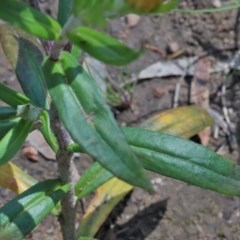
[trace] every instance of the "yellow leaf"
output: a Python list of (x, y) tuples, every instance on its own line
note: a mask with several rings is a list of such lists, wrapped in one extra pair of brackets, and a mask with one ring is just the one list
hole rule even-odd
[(143, 123), (140, 127), (161, 132), (185, 138), (189, 138), (195, 135), (207, 127), (213, 125), (213, 120), (206, 111), (202, 108), (198, 106), (186, 106), (168, 110), (160, 113), (150, 118)]
[(1, 171), (0, 178), (0, 186), (7, 188), (13, 191), (14, 193), (19, 194), (25, 191), (26, 190), (30, 187), (37, 183), (37, 180), (36, 180), (32, 177), (23, 171), (15, 165), (12, 163), (8, 162), (0, 167), (0, 173)]
[(97, 189), (93, 199), (92, 199), (90, 204), (86, 211), (83, 218), (80, 223), (80, 227), (79, 229), (78, 236), (84, 236), (93, 237), (97, 232), (108, 216), (114, 208), (126, 194), (130, 192), (134, 187), (116, 178), (113, 178), (107, 182)]

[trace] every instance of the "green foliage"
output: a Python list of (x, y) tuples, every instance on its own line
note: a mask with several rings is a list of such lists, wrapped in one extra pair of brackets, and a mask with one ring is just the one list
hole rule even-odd
[(17, 30), (10, 26), (6, 24), (0, 26), (0, 40), (3, 50), (11, 65), (14, 70), (20, 84), (24, 92), (35, 105), (43, 108), (47, 107), (47, 91), (45, 86), (44, 79), (41, 67), (42, 62), (44, 57), (43, 52), (39, 43), (35, 38), (30, 36), (24, 32)]
[[(47, 59), (43, 67), (49, 91), (61, 119), (66, 128), (69, 132), (74, 141), (81, 145), (83, 150), (94, 158), (110, 171), (122, 179), (130, 182), (134, 185), (140, 186), (149, 190), (151, 189), (146, 177), (144, 177), (141, 166), (137, 161), (125, 141), (123, 135), (118, 128), (108, 107), (105, 102), (97, 84), (78, 66), (78, 62), (68, 53), (61, 54), (61, 61), (54, 61)], [(127, 158), (120, 158), (124, 153)], [(133, 173), (132, 169), (136, 170)], [(80, 124), (81, 128), (78, 127)]]
[(22, 94), (11, 89), (5, 85), (0, 82), (0, 100), (1, 100), (7, 104), (14, 108), (17, 108), (18, 105), (21, 105), (29, 103), (30, 101), (26, 96)]
[(14, 26), (19, 28), (35, 36), (45, 39), (53, 40), (57, 40), (60, 36), (61, 27), (58, 22), (49, 16), (42, 13), (28, 6), (21, 2), (14, 0), (1, 0), (0, 18)]
[(0, 143), (0, 150), (1, 148), (0, 155), (0, 165), (2, 165), (8, 162), (17, 152), (24, 142), (28, 134), (31, 130), (33, 126), (33, 121), (29, 120), (21, 119), (16, 125), (7, 132), (1, 140)]
[[(97, 59), (106, 63), (118, 66), (128, 64), (137, 58), (141, 53), (126, 46), (117, 40), (89, 26), (97, 26), (106, 24), (108, 18), (114, 18), (130, 12), (142, 14), (163, 13), (169, 12), (177, 7), (180, 0), (160, 1), (152, 8), (147, 9), (136, 8), (133, 0), (87, 0), (59, 1), (57, 20), (32, 8), (20, 1), (14, 0), (1, 0), (0, 18), (9, 24), (0, 25), (0, 43), (8, 60), (11, 65), (22, 88), (23, 93), (18, 93), (0, 82), (0, 99), (9, 106), (0, 107), (0, 166), (8, 163), (21, 147), (29, 133), (36, 127), (40, 130), (49, 146), (57, 153), (57, 157), (66, 156), (66, 161), (73, 152), (83, 152), (89, 154), (95, 161), (92, 165), (69, 191), (70, 187), (74, 183), (61, 184), (61, 180), (47, 180), (37, 184), (15, 198), (0, 209), (0, 239), (22, 239), (49, 214), (60, 200), (65, 199), (61, 203), (66, 203), (66, 198), (75, 190), (75, 197), (79, 200), (93, 191), (112, 178), (116, 177), (151, 192), (152, 186), (146, 174), (145, 169), (201, 187), (232, 196), (240, 196), (240, 171), (239, 167), (226, 158), (220, 156), (208, 149), (184, 139), (148, 130), (135, 128), (120, 128), (116, 122), (103, 94), (95, 81), (80, 65), (78, 57), (80, 52), (85, 52)], [(185, 121), (167, 123), (165, 128), (161, 125), (162, 132), (167, 131), (174, 126), (174, 132), (179, 135), (187, 137), (212, 124), (212, 120), (205, 112), (193, 107), (184, 118), (191, 119), (192, 113), (204, 115), (204, 122), (195, 121), (186, 135), (180, 129), (179, 124)], [(52, 119), (52, 113), (55, 108), (59, 119), (73, 143), (67, 146), (53, 127), (56, 119)], [(46, 56), (40, 43), (35, 37), (47, 40), (55, 40), (51, 52), (51, 56)], [(143, 126), (148, 128), (158, 130), (158, 124), (152, 119)], [(225, 7), (239, 7), (239, 0), (233, 4)], [(65, 183), (66, 177), (61, 171), (60, 179)], [(14, 172), (8, 171), (6, 177), (13, 177)], [(86, 237), (77, 236), (78, 239), (94, 239)], [(182, 108), (179, 113), (174, 113), (175, 117), (182, 114)], [(65, 45), (69, 52), (63, 51)], [(22, 179), (15, 179), (20, 183)], [(69, 53), (72, 46), (73, 52)], [(27, 173), (24, 178), (28, 179)], [(6, 187), (12, 188), (4, 183)]]
[[(88, 53), (92, 56), (106, 63), (116, 65), (124, 65), (129, 63), (137, 58), (140, 54), (140, 52), (133, 51), (133, 50), (108, 35), (105, 34), (86, 27), (79, 27), (67, 33), (69, 40), (77, 46)], [(108, 43), (106, 46), (106, 42)]]

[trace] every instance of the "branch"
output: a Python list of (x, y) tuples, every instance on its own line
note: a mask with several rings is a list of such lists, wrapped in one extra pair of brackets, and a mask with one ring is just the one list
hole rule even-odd
[(70, 190), (61, 201), (62, 209), (61, 213), (59, 217), (59, 221), (61, 225), (61, 229), (64, 240), (75, 240), (76, 204), (76, 200), (74, 190), (74, 184), (76, 180), (75, 173), (75, 166), (72, 158), (72, 154), (67, 151), (67, 147), (72, 141), (69, 135), (63, 126), (59, 119), (54, 105), (52, 104), (50, 109), (51, 123), (51, 127), (56, 136), (59, 143), (59, 149), (56, 156), (57, 160), (60, 178), (63, 183), (69, 183), (71, 187)]

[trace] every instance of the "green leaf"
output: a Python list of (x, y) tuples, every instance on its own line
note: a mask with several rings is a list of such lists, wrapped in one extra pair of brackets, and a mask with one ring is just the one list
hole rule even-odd
[(4, 52), (8, 60), (15, 72), (18, 80), (24, 92), (31, 100), (35, 105), (44, 108), (48, 108), (47, 97), (47, 92), (44, 79), (44, 76), (42, 72), (41, 65), (44, 56), (40, 45), (36, 39), (19, 30), (18, 31), (12, 27), (6, 24), (0, 26), (0, 41)]
[(15, 119), (13, 120), (0, 120), (0, 140), (6, 135), (8, 131), (14, 127), (20, 119)]
[(11, 160), (11, 159), (16, 153), (20, 148), (24, 142), (28, 134), (31, 130), (33, 126), (33, 121), (32, 121), (21, 119), (13, 128), (8, 131), (6, 135), (1, 139), (0, 144), (0, 150), (1, 148), (0, 155), (0, 166), (6, 163)]
[(2, 83), (0, 81), (0, 98), (1, 100), (14, 108), (17, 108), (18, 105), (21, 105), (29, 103), (30, 101), (26, 96), (20, 93), (13, 90)]
[(56, 138), (50, 126), (50, 118), (48, 113), (45, 109), (41, 114), (40, 116), (40, 120), (42, 124), (41, 128), (40, 129), (41, 132), (46, 141), (55, 153), (57, 152), (58, 148), (58, 143)]
[[(181, 107), (174, 109), (167, 110), (148, 119), (141, 125), (141, 127), (170, 134), (177, 135), (183, 137), (192, 137), (200, 131), (212, 124), (212, 120), (207, 112), (201, 108), (197, 106), (188, 106), (186, 107)], [(109, 180), (114, 176), (102, 167), (99, 163), (95, 162), (87, 171), (85, 171), (80, 179), (77, 183), (75, 187), (76, 196), (81, 198), (87, 195), (92, 192), (104, 183)], [(77, 144), (73, 144), (68, 147), (69, 152), (81, 152), (84, 150)], [(188, 128), (185, 128), (187, 124)]]
[(95, 58), (106, 63), (116, 65), (125, 65), (138, 58), (141, 52), (137, 52), (126, 46), (115, 39), (106, 34), (102, 33), (86, 27), (79, 27), (69, 32), (68, 31), (67, 35), (70, 41)]
[(196, 143), (173, 136), (162, 134), (144, 129), (124, 128), (124, 132), (129, 143), (133, 148), (134, 152), (137, 154), (145, 168), (163, 175), (183, 181), (197, 186), (215, 191), (227, 195), (240, 196), (240, 167), (228, 159), (220, 156), (213, 151)]
[[(240, 167), (227, 158), (220, 156), (213, 151), (196, 143), (173, 136), (159, 133), (143, 129), (127, 128), (123, 128), (126, 137), (129, 144), (132, 146), (133, 150), (138, 156), (145, 169), (156, 172), (162, 175), (177, 179), (202, 188), (208, 189), (227, 195), (236, 196), (240, 196)], [(88, 185), (84, 190), (84, 184), (88, 181), (81, 181), (81, 178), (76, 186), (77, 195), (85, 195), (85, 190), (87, 194), (94, 189), (91, 189)], [(99, 166), (95, 163), (97, 165), (86, 171), (87, 180), (94, 176), (94, 167), (96, 173), (101, 173), (101, 166)], [(111, 175), (109, 175), (98, 184), (98, 178), (94, 182), (95, 186), (100, 186), (104, 180), (108, 180), (111, 179)]]
[(71, 14), (72, 6), (72, 0), (60, 0), (58, 3), (58, 17), (57, 15), (58, 22), (62, 25), (60, 26), (64, 26), (64, 25), (67, 21)]
[(69, 185), (61, 186), (60, 180), (47, 180), (37, 184), (32, 187), (9, 202), (4, 206), (0, 210), (0, 239), (12, 240), (13, 239), (22, 239), (44, 219), (44, 217), (48, 215), (60, 199), (66, 194), (69, 189)]
[(0, 17), (3, 20), (9, 23), (14, 26), (19, 28), (33, 35), (44, 39), (53, 40), (57, 40), (60, 36), (61, 28), (58, 22), (49, 16), (38, 11), (21, 2), (14, 0), (1, 0)]
[(119, 160), (125, 165), (125, 168), (127, 168), (144, 183), (144, 180), (147, 186), (148, 181), (142, 170), (142, 167), (137, 160), (130, 147), (127, 143), (125, 138), (122, 132), (118, 126), (110, 109), (106, 102), (103, 94), (97, 83), (84, 69), (80, 67), (78, 62), (72, 55), (67, 52), (63, 52), (61, 55), (61, 62), (64, 70), (66, 74), (67, 82), (71, 87), (82, 106), (84, 110), (86, 115), (89, 116), (88, 121), (93, 128), (97, 131), (100, 136), (112, 149), (117, 156), (121, 156), (124, 154), (125, 157)]
[(1, 106), (3, 107), (0, 107), (0, 121), (3, 120), (8, 120), (13, 118), (16, 117), (17, 112), (16, 111), (14, 108), (5, 106)]
[[(67, 78), (64, 74), (61, 63), (61, 61), (55, 62), (48, 58), (44, 65), (44, 71), (46, 78), (49, 91), (61, 120), (75, 142), (82, 146), (83, 149), (96, 160), (100, 162), (103, 166), (120, 178), (131, 183), (132, 185), (136, 185), (146, 189), (151, 190), (151, 186), (143, 174), (140, 167), (132, 161), (128, 163), (124, 162), (122, 157), (117, 154), (112, 146), (107, 143), (94, 128), (91, 123), (91, 116), (86, 113), (83, 107), (75, 94), (74, 90), (68, 85)], [(134, 165), (135, 169), (129, 168)]]

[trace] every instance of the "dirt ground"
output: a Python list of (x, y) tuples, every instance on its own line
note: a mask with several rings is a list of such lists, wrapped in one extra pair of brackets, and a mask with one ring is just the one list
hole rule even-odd
[[(126, 206), (113, 222), (109, 219), (110, 224), (99, 233), (99, 238), (105, 240), (212, 240), (219, 239), (240, 240), (240, 203), (238, 198), (228, 197), (155, 174), (149, 173), (156, 193), (151, 196), (140, 189), (136, 188), (126, 203)], [(174, 12), (170, 14), (162, 16), (141, 17), (140, 21), (131, 28), (124, 18), (112, 21), (109, 29), (110, 33), (131, 46), (138, 49), (145, 43), (145, 50), (142, 56), (128, 67), (116, 68), (108, 67), (109, 80), (114, 81), (119, 85), (130, 80), (135, 75), (150, 65), (160, 60), (165, 61), (175, 58), (190, 57), (202, 58), (210, 62), (212, 66), (219, 62), (229, 63), (237, 53), (239, 44), (239, 12), (235, 10), (218, 13), (193, 15)], [(207, 87), (209, 91), (208, 100), (210, 108), (217, 112), (222, 117), (227, 108), (230, 125), (227, 132), (221, 125), (218, 136), (212, 127), (208, 147), (230, 158), (235, 162), (239, 162), (239, 156), (238, 151), (240, 139), (238, 135), (240, 127), (239, 117), (240, 113), (240, 84), (237, 72), (227, 77), (225, 73), (218, 71), (211, 74)], [(159, 77), (137, 81), (131, 89), (134, 94), (125, 96), (124, 110), (115, 110), (116, 117), (121, 125), (137, 125), (152, 114), (172, 108), (176, 85), (180, 80), (181, 76), (169, 76), (163, 78)], [(20, 154), (12, 160), (39, 180), (57, 176), (57, 169), (55, 161), (48, 161), (43, 158), (37, 162), (30, 162)], [(39, 240), (37, 239), (56, 240), (61, 239), (58, 223), (49, 215), (26, 239)], [(19, 88), (10, 69), (7, 65), (1, 52), (0, 63), (0, 71), (1, 81), (15, 88)], [(193, 77), (188, 77), (183, 80), (179, 95), (178, 106), (187, 105), (191, 102), (189, 98)], [(188, 0), (182, 2), (183, 7), (194, 8), (210, 7), (213, 1), (200, 1)], [(80, 157), (75, 159), (79, 170), (83, 172), (89, 164), (89, 159)], [(0, 189), (1, 204), (14, 195), (7, 190)], [(223, 101), (223, 86), (226, 91)], [(130, 102), (130, 109), (125, 106)]]

